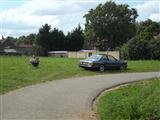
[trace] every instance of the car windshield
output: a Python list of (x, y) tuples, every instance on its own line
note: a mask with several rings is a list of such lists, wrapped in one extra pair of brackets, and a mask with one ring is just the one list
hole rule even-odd
[(88, 56), (87, 60), (95, 60), (96, 61), (100, 60), (102, 56), (100, 55), (93, 55), (89, 57)]

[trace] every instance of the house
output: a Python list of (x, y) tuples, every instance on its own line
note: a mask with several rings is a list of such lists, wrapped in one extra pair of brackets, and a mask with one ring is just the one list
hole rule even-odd
[(15, 49), (15, 47), (14, 43), (9, 40), (3, 40), (5, 39), (1, 40), (0, 41), (0, 50), (2, 50), (2, 52), (5, 48), (10, 49), (8, 48), (12, 49)]
[(23, 55), (33, 55), (34, 53), (34, 46), (32, 45), (25, 45), (21, 44), (23, 45), (18, 45), (16, 46), (16, 50), (19, 52)]
[(5, 55), (20, 55), (20, 54), (16, 49), (16, 47), (13, 42), (9, 40), (3, 40), (5, 39), (1, 40), (0, 41), (0, 54)]
[(3, 39), (4, 40), (0, 40), (0, 54), (3, 54), (7, 55), (5, 54), (10, 55), (33, 55), (34, 53), (34, 46), (32, 45), (18, 45), (16, 46), (11, 40)]
[(66, 51), (49, 51), (48, 54), (48, 56), (57, 57), (68, 57), (68, 52)]

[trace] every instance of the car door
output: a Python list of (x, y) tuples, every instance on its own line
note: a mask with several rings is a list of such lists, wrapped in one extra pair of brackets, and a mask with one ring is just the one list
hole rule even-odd
[(108, 56), (103, 55), (105, 56), (102, 56), (101, 60), (101, 64), (103, 64), (105, 68), (105, 69), (109, 69), (110, 67), (109, 61), (107, 57)]
[(108, 55), (108, 59), (109, 69), (117, 69), (119, 67), (119, 63), (117, 59), (112, 56)]

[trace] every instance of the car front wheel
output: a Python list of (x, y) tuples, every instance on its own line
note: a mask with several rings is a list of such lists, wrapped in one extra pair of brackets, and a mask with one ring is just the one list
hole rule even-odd
[(126, 66), (125, 65), (121, 65), (120, 68), (121, 71), (125, 71), (126, 70)]
[(104, 73), (105, 69), (104, 65), (100, 65), (99, 69), (102, 73), (103, 71)]

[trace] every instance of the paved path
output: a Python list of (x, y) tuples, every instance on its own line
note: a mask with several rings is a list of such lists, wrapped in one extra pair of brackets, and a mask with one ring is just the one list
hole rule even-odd
[(20, 120), (82, 120), (85, 115), (85, 113), (88, 113), (91, 109), (91, 103), (95, 96), (101, 91), (105, 88), (107, 88), (118, 85), (123, 83), (130, 82), (142, 79), (146, 79), (156, 77), (160, 77), (160, 72), (148, 72), (144, 73), (129, 73), (113, 74), (93, 76), (89, 77), (73, 78), (64, 80), (60, 80), (34, 85), (16, 90), (0, 96), (1, 97), (1, 101), (0, 108), (1, 106), (0, 116), (2, 120), (9, 120), (13, 119)]

